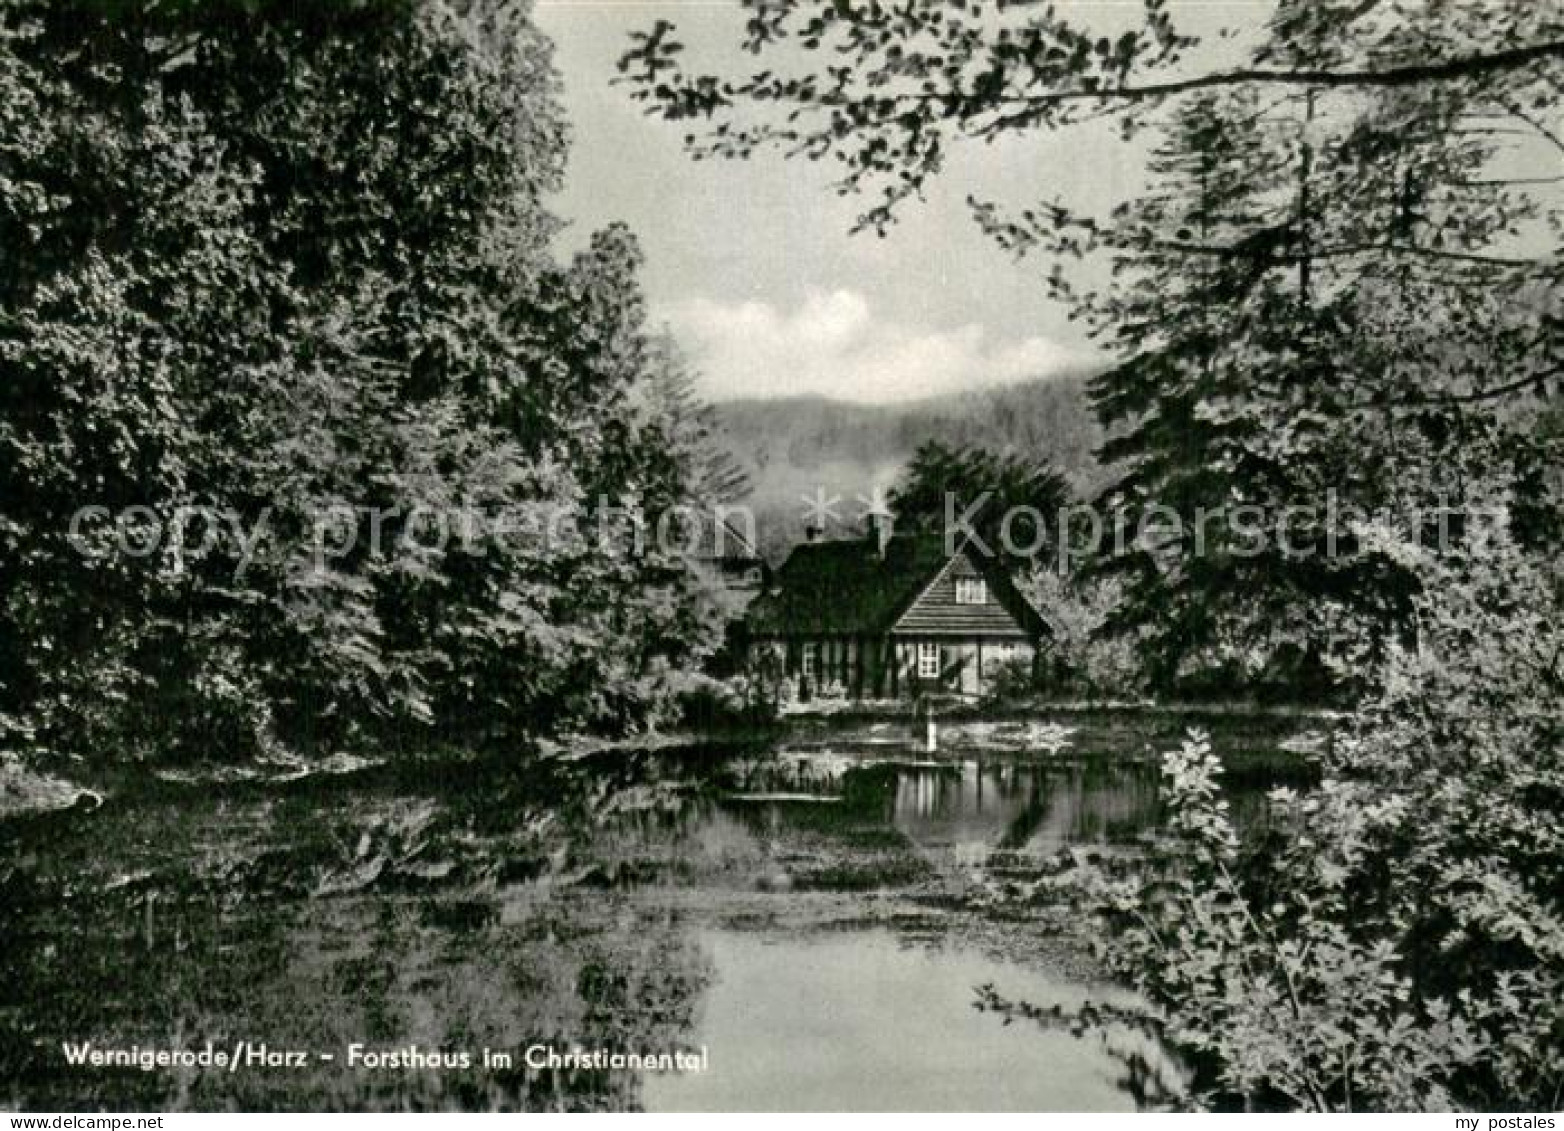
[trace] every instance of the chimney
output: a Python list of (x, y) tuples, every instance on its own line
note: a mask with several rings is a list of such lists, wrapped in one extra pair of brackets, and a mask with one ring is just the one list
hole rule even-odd
[(892, 532), (894, 517), (886, 510), (871, 510), (866, 517), (866, 538), (875, 554), (883, 560)]

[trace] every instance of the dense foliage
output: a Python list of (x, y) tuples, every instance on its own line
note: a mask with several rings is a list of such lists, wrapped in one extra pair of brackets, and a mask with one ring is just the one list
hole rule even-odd
[(546, 516), (578, 513), (585, 533), (600, 501), (641, 506), (650, 521), (700, 488), (689, 404), (681, 403), (676, 361), (644, 331), (634, 240), (620, 228), (600, 232), (568, 263), (548, 250), (558, 227), (544, 203), (559, 183), (566, 140), (547, 43), (510, 0), (366, 0), (353, 4), (36, 2), (8, 3), (0, 14), (0, 312), (0, 720), (9, 741), (46, 752), (226, 758), (286, 748), (305, 752), (354, 741), (505, 740), (543, 729), (641, 726), (661, 710), (668, 675), (712, 639), (699, 579), (676, 554), (627, 552), (627, 536), (551, 538)]
[(1323, 783), (1308, 792), (1275, 791), (1267, 827), (1253, 843), (1241, 842), (1221, 797), (1219, 763), (1199, 734), (1163, 761), (1173, 820), (1151, 857), (1129, 868), (1087, 865), (1069, 879), (1090, 891), (1114, 938), (1107, 952), (1115, 969), (1144, 992), (1154, 1009), (1128, 1020), (1147, 1024), (1193, 1054), (1199, 1089), (1213, 1102), (1316, 1109), (1557, 1110), (1564, 1091), (1564, 1024), (1555, 1005), (1564, 994), (1564, 839), (1555, 816), (1564, 802), (1564, 723), (1556, 709), (1564, 693), (1564, 610), (1557, 571), (1543, 571), (1508, 544), (1485, 546), (1453, 565), (1430, 563), (1421, 549), (1404, 543), (1397, 548), (1410, 567), (1443, 570), (1440, 601), (1419, 603), (1425, 629), (1418, 649), (1393, 653), (1386, 690), (1358, 711), (1322, 758)]

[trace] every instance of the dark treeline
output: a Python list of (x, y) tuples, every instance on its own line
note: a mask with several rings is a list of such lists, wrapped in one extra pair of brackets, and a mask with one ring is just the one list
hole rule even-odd
[[(544, 730), (640, 727), (662, 710), (669, 678), (713, 639), (700, 584), (680, 561), (579, 540), (563, 548), (487, 527), (464, 539), (439, 536), (462, 507), (488, 513), (636, 500), (650, 516), (709, 484), (702, 416), (676, 358), (644, 328), (636, 242), (618, 227), (599, 232), (567, 263), (549, 253), (560, 226), (545, 202), (560, 183), (567, 141), (548, 44), (530, 24), (527, 6), (496, 0), (421, 3), (103, 2), (9, 2), (0, 14), (0, 738), (8, 746), (53, 754), (225, 758), (375, 743), (500, 742)], [(177, 538), (177, 517), (206, 515)]]

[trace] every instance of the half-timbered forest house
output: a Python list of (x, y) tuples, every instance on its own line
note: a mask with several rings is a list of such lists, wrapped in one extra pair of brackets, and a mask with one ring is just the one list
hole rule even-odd
[(1016, 588), (1006, 571), (967, 542), (947, 547), (941, 535), (888, 535), (882, 526), (873, 526), (865, 537), (825, 540), (813, 535), (793, 549), (765, 592), (751, 604), (745, 624), (751, 654), (770, 653), (797, 682), (801, 695), (838, 694), (853, 698), (896, 698), (936, 692), (979, 695), (987, 691), (1002, 665), (1034, 665), (1051, 632), (1046, 621)]

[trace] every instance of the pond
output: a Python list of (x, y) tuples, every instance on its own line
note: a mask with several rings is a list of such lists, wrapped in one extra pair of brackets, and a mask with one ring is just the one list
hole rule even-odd
[[(72, 812), (0, 825), (0, 1106), (60, 1110), (149, 1107), (208, 1109), (1122, 1109), (1158, 1102), (1181, 1070), (1164, 1052), (1124, 1035), (1044, 1030), (977, 1009), (978, 986), (1041, 1006), (1114, 996), (1087, 961), (1080, 928), (1060, 915), (995, 916), (974, 893), (1076, 846), (1126, 852), (1160, 820), (1156, 765), (1143, 755), (1168, 737), (1105, 721), (1078, 725), (1067, 750), (1022, 728), (957, 727), (932, 757), (894, 725), (798, 732), (777, 744), (611, 752), (520, 768), (506, 759), (401, 765), (291, 782), (163, 783), (122, 791), (96, 812)], [(1275, 735), (1218, 734), (1240, 815), (1259, 813)], [(134, 1058), (172, 1051), (197, 1062), (137, 1065)], [(131, 1063), (74, 1064), (90, 1046)], [(241, 1063), (214, 1068), (217, 1053)]]
[[(1132, 1110), (1136, 1106), (1126, 1067), (1096, 1041), (1004, 1023), (998, 1016), (973, 1009), (973, 987), (990, 984), (1009, 997), (1045, 1006), (1079, 1004), (1089, 993), (1113, 996), (1110, 987), (1092, 987), (971, 952), (909, 943), (888, 929), (862, 929), (821, 935), (786, 937), (729, 930), (708, 933), (701, 942), (717, 973), (699, 1016), (699, 1040), (711, 1049), (726, 1050), (706, 1073), (653, 1075), (646, 1082), (644, 1101), (649, 1110), (698, 1111), (766, 1110), (965, 1111)], [(1150, 1046), (1137, 1049), (1166, 1078), (1175, 1078), (1179, 1068), (1164, 1054)]]

